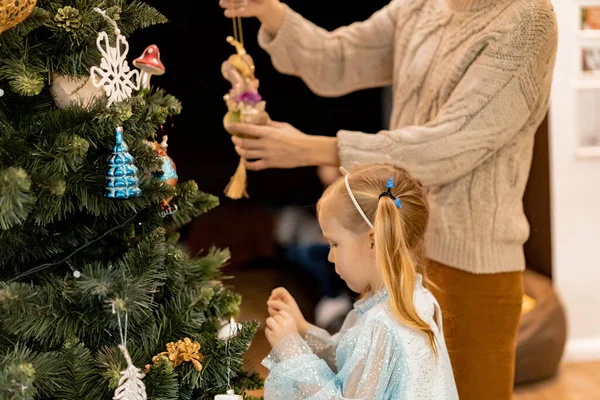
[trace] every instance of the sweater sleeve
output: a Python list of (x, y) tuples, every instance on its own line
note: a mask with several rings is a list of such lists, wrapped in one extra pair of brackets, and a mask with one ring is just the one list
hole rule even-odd
[(361, 89), (386, 86), (392, 84), (395, 27), (403, 0), (393, 0), (390, 4), (375, 13), (366, 21), (358, 22), (331, 32), (317, 26), (304, 18), (286, 5), (284, 19), (276, 37), (271, 36), (262, 26), (258, 38), (260, 46), (270, 54), (274, 66), (279, 72), (302, 78), (312, 91), (318, 95), (330, 97), (340, 96)]
[(557, 35), (554, 14), (550, 10), (547, 15), (533, 14), (528, 16), (492, 40), (468, 68), (448, 99), (434, 119), (422, 126), (409, 126), (394, 130), (383, 130), (376, 135), (342, 130), (338, 132), (338, 143), (341, 165), (349, 169), (355, 161), (362, 163), (391, 163), (406, 168), (427, 187), (447, 184), (471, 172), (517, 135), (524, 131), (534, 132), (547, 110), (556, 51)]

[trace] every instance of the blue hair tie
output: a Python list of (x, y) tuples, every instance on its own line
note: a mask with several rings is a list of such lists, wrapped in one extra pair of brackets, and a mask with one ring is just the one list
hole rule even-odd
[(379, 200), (383, 197), (387, 197), (391, 198), (394, 202), (395, 206), (399, 209), (402, 208), (402, 204), (400, 199), (393, 196), (392, 192), (390, 191), (394, 188), (394, 184), (392, 176), (387, 182), (386, 185), (387, 191), (383, 192), (379, 195)]

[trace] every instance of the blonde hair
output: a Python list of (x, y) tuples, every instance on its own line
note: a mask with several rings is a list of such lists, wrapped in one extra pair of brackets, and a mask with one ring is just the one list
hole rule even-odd
[[(426, 334), (433, 352), (437, 355), (435, 335), (430, 325), (419, 316), (413, 301), (414, 292), (418, 273), (424, 275), (423, 242), (428, 219), (428, 207), (420, 183), (411, 177), (407, 171), (395, 166), (384, 164), (373, 164), (366, 166), (357, 166), (347, 178), (353, 195), (373, 227), (374, 242), (377, 262), (380, 268), (389, 296), (393, 314), (403, 324)], [(329, 204), (328, 210), (335, 210), (335, 218), (346, 228), (356, 233), (367, 232), (371, 229), (355, 207), (342, 177), (330, 185), (325, 191), (317, 205), (317, 212), (321, 213), (325, 204)], [(391, 190), (392, 196), (400, 199), (401, 208), (397, 207), (393, 199), (388, 196), (380, 196), (386, 189), (386, 184), (391, 177), (395, 186)]]

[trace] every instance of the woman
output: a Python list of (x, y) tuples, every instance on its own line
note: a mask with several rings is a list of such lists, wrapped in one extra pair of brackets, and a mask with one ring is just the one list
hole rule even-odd
[(404, 168), (421, 181), (428, 192), (430, 218), (425, 240), (429, 279), (437, 286), (431, 288), (444, 310), (447, 343), (461, 400), (509, 400), (512, 394), (516, 340), (523, 292), (522, 275), (525, 265), (523, 247), (530, 230), (521, 205), (528, 176), (535, 132), (547, 112), (557, 43), (556, 20), (549, 0), (394, 0), (367, 20), (327, 33), (277, 0), (249, 0), (242, 10), (234, 0), (220, 0), (226, 16), (257, 17), (262, 23), (258, 42), (270, 54), (275, 67), (282, 73), (301, 77), (315, 93), (324, 96), (338, 96), (364, 88), (394, 85), (394, 103), (389, 130), (371, 134), (340, 130), (335, 138), (306, 135), (288, 124), (273, 121), (269, 126), (234, 125), (230, 128), (259, 140), (233, 138), (238, 153), (247, 160), (248, 170), (322, 165), (351, 167), (354, 163), (391, 163)]

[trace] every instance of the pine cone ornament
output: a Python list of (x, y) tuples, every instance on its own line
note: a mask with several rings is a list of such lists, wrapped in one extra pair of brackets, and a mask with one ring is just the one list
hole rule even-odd
[(81, 18), (79, 14), (79, 10), (70, 6), (66, 6), (59, 9), (54, 17), (54, 19), (58, 26), (64, 29), (68, 32), (78, 29), (81, 25)]

